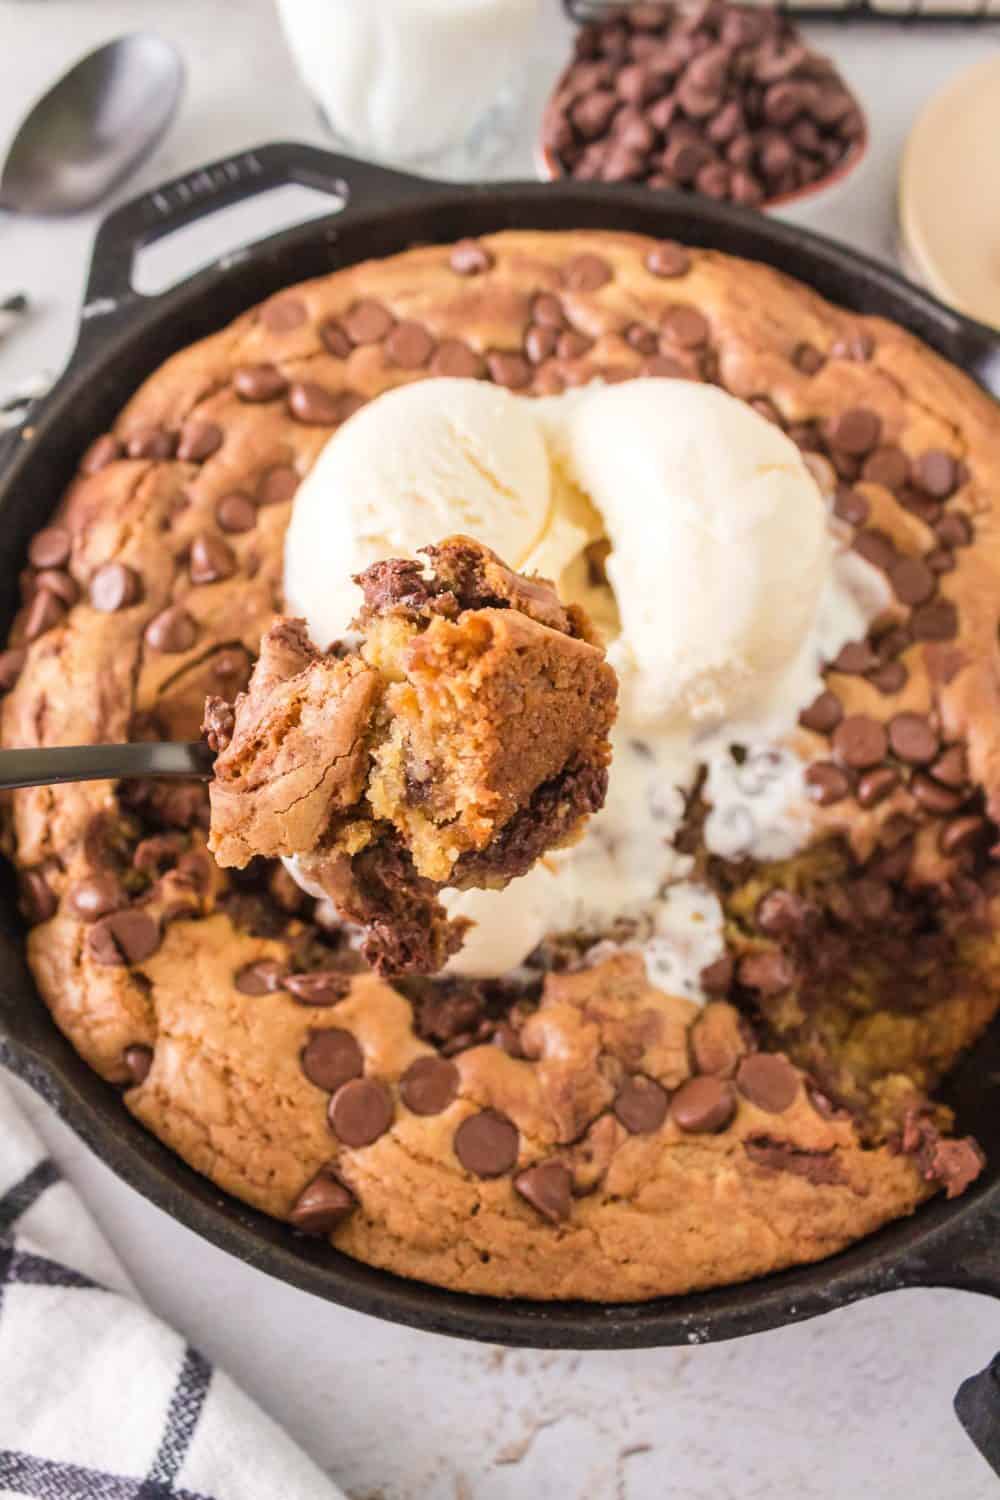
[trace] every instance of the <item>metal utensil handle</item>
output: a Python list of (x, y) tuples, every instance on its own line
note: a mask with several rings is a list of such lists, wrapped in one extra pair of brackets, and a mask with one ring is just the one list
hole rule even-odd
[(142, 778), (211, 778), (214, 756), (205, 743), (163, 742), (137, 742), (120, 744), (0, 750), (0, 790), (85, 781)]
[(405, 194), (427, 190), (424, 180), (302, 143), (278, 142), (223, 158), (176, 178), (120, 206), (105, 218), (96, 235), (82, 314), (85, 324), (117, 309), (123, 300), (137, 297), (131, 286), (132, 269), (137, 250), (213, 213), (277, 187), (295, 183), (327, 192), (347, 205), (360, 200), (367, 209), (375, 200), (396, 201)]

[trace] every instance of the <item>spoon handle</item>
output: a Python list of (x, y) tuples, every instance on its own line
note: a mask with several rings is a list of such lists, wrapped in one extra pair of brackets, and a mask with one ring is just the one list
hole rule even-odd
[(146, 778), (186, 778), (211, 779), (215, 755), (204, 742), (136, 742), (120, 744), (0, 750), (0, 790), (92, 780)]

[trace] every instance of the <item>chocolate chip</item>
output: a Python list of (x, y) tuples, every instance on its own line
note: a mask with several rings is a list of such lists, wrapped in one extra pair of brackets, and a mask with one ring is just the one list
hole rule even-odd
[(765, 996), (773, 996), (784, 992), (792, 985), (795, 976), (791, 964), (785, 955), (778, 949), (771, 949), (745, 955), (739, 962), (738, 975), (741, 984), (748, 988), (755, 989)]
[(900, 559), (891, 566), (888, 573), (889, 581), (898, 600), (905, 605), (912, 606), (923, 604), (933, 596), (937, 586), (935, 575), (922, 559), (909, 557)]
[(316, 382), (308, 381), (296, 381), (290, 386), (288, 394), (288, 407), (295, 420), (307, 425), (335, 425), (340, 419), (341, 407), (339, 393), (332, 392)]
[[(571, 360), (580, 358), (590, 351), (594, 342), (575, 330), (567, 330), (559, 335), (556, 352), (559, 358), (565, 360)], [(604, 377), (610, 381), (610, 372)]]
[(297, 1003), (312, 1006), (325, 1006), (334, 1005), (346, 997), (351, 988), (352, 976), (343, 972), (330, 970), (293, 974), (284, 981), (284, 986)]
[(615, 79), (615, 85), (618, 95), (629, 104), (641, 106), (650, 102), (664, 91), (665, 85), (663, 78), (641, 63), (637, 62), (628, 64), (620, 69)]
[(968, 769), (964, 748), (960, 745), (952, 745), (943, 751), (930, 769), (935, 779), (952, 788), (962, 787), (968, 781)]
[(465, 276), (481, 274), (491, 269), (494, 263), (494, 258), (491, 252), (477, 240), (468, 237), (456, 243), (450, 252), (449, 263), (452, 270), (457, 274)]
[(512, 389), (520, 389), (530, 384), (532, 377), (532, 366), (521, 354), (511, 351), (493, 350), (486, 355), (487, 366), (491, 379), (499, 385)]
[(737, 1071), (736, 1080), (737, 1088), (754, 1106), (771, 1113), (783, 1113), (791, 1106), (797, 1096), (799, 1088), (798, 1075), (786, 1058), (777, 1054), (755, 1053), (743, 1059)]
[(516, 1164), (519, 1148), (519, 1135), (515, 1125), (506, 1117), (491, 1108), (467, 1117), (458, 1127), (453, 1138), (453, 1149), (461, 1164), (469, 1171), (480, 1178), (491, 1178), (504, 1174)]
[(486, 362), (482, 356), (462, 341), (457, 339), (446, 339), (439, 344), (431, 359), (430, 370), (433, 375), (454, 378), (481, 379), (487, 374)]
[(0, 653), (0, 692), (9, 692), (15, 685), (23, 669), (27, 654), (25, 650), (20, 648), (11, 648)]
[(342, 1085), (362, 1074), (364, 1061), (360, 1046), (350, 1032), (341, 1028), (328, 1028), (313, 1032), (300, 1054), (303, 1073), (315, 1085), (332, 1093), (337, 1091)]
[(569, 1217), (572, 1203), (572, 1177), (568, 1167), (556, 1160), (549, 1160), (538, 1164), (518, 1174), (514, 1181), (514, 1187), (518, 1194), (548, 1221), (555, 1224), (565, 1221)]
[(563, 283), (571, 292), (589, 292), (597, 290), (612, 280), (613, 274), (611, 266), (601, 257), (593, 254), (585, 253), (574, 257), (563, 267)]
[(701, 347), (708, 341), (710, 334), (710, 327), (706, 318), (697, 308), (682, 305), (677, 305), (668, 309), (663, 318), (661, 326), (663, 337), (671, 344), (683, 349), (692, 349)]
[(234, 974), (234, 985), (237, 991), (243, 994), (256, 997), (275, 992), (285, 987), (286, 969), (281, 963), (272, 959), (262, 959), (244, 965)]
[(35, 588), (48, 590), (68, 608), (73, 606), (79, 599), (79, 589), (75, 581), (69, 573), (62, 569), (45, 569), (35, 576)]
[(292, 499), (299, 485), (299, 477), (295, 469), (288, 465), (278, 465), (265, 470), (261, 475), (256, 488), (255, 497), (258, 506), (286, 503)]
[(953, 494), (958, 485), (959, 474), (957, 462), (952, 455), (943, 450), (928, 450), (917, 459), (914, 468), (914, 476), (918, 485), (927, 494), (936, 499), (946, 500)]
[(706, 993), (724, 995), (728, 993), (732, 983), (734, 972), (734, 967), (732, 957), (727, 953), (702, 969), (700, 975), (700, 982)]
[(29, 560), (33, 567), (40, 569), (61, 568), (67, 564), (70, 558), (72, 541), (69, 531), (62, 527), (52, 526), (43, 529), (35, 534), (29, 545), (28, 552)]
[(980, 841), (988, 828), (984, 818), (974, 815), (969, 815), (952, 820), (943, 826), (939, 839), (940, 850), (947, 856), (953, 856), (971, 849)]
[(302, 1233), (312, 1235), (330, 1234), (352, 1211), (356, 1205), (356, 1200), (349, 1190), (327, 1171), (320, 1171), (302, 1190), (289, 1212), (289, 1222)]
[(944, 515), (935, 525), (935, 531), (938, 538), (945, 547), (954, 548), (968, 545), (972, 542), (973, 530), (968, 517), (958, 511), (951, 511)]
[(394, 320), (389, 311), (380, 303), (371, 299), (363, 299), (355, 304), (341, 320), (344, 329), (353, 344), (366, 345), (381, 342), (391, 330)]
[(856, 407), (839, 414), (831, 423), (828, 429), (828, 439), (832, 448), (852, 456), (860, 457), (866, 455), (878, 445), (882, 429), (881, 417), (869, 408)]
[(846, 675), (862, 675), (870, 671), (878, 665), (878, 658), (870, 644), (866, 641), (845, 643), (830, 665), (833, 670)]
[(191, 418), (184, 423), (180, 430), (177, 452), (178, 459), (185, 462), (201, 463), (211, 456), (222, 446), (224, 433), (217, 423)]
[(774, 888), (761, 898), (756, 910), (756, 922), (761, 931), (768, 936), (777, 938), (802, 934), (810, 926), (816, 910), (801, 897), (792, 891), (781, 888)]
[(624, 334), (626, 343), (640, 354), (647, 355), (655, 353), (658, 342), (656, 333), (650, 328), (638, 323), (629, 325)]
[(541, 325), (533, 325), (528, 328), (525, 337), (524, 346), (527, 357), (535, 364), (540, 364), (554, 353), (559, 337), (557, 329), (553, 327)]
[(679, 183), (686, 184), (693, 183), (699, 171), (713, 161), (714, 153), (703, 141), (682, 136), (674, 132), (670, 141), (663, 155), (663, 165), (668, 176)]
[(799, 721), (803, 726), (815, 732), (827, 735), (831, 734), (843, 718), (843, 707), (838, 697), (832, 692), (827, 690), (820, 693), (810, 706), (800, 714)]
[(650, 121), (643, 117), (642, 113), (623, 110), (615, 118), (615, 134), (620, 146), (625, 150), (633, 154), (639, 165), (637, 176), (642, 177), (647, 167), (645, 159), (656, 143), (656, 131)]
[(891, 661), (882, 664), (866, 674), (867, 681), (884, 695), (891, 696), (900, 692), (907, 683), (909, 674), (905, 666), (900, 661)]
[(878, 764), (884, 759), (888, 749), (888, 737), (882, 724), (866, 715), (856, 714), (845, 717), (832, 736), (833, 749), (846, 765), (854, 769), (865, 769)]
[(657, 378), (682, 379), (691, 378), (691, 372), (675, 358), (663, 355), (657, 355), (643, 362), (642, 372), (644, 376)]
[(397, 323), (385, 340), (385, 352), (388, 359), (399, 367), (407, 369), (417, 369), (428, 363), (434, 348), (434, 341), (422, 324), (408, 320)]
[(259, 319), (271, 333), (279, 333), (288, 332), (301, 325), (307, 318), (307, 309), (303, 302), (294, 296), (280, 295), (259, 307)]
[(965, 799), (963, 793), (946, 787), (922, 771), (917, 771), (911, 779), (910, 784), (911, 793), (922, 808), (933, 816), (949, 816), (959, 811)]
[(824, 355), (812, 344), (805, 342), (797, 345), (793, 353), (792, 360), (798, 369), (808, 376), (816, 375), (825, 363)]
[(573, 103), (569, 111), (572, 122), (579, 134), (586, 140), (594, 140), (606, 131), (620, 104), (619, 98), (613, 90), (603, 87), (587, 91)]
[[(851, 525), (861, 527), (865, 525), (870, 513), (869, 501), (857, 491), (847, 484), (838, 484), (834, 500), (834, 512), (841, 519)], [(883, 535), (880, 533), (870, 533), (874, 535)]]
[(256, 507), (249, 497), (238, 492), (233, 492), (220, 498), (215, 507), (215, 519), (222, 530), (231, 534), (244, 533), (254, 528), (257, 518)]
[(890, 747), (895, 755), (908, 764), (925, 765), (933, 761), (940, 748), (939, 737), (926, 717), (912, 712), (896, 714), (889, 722), (888, 731)]
[(44, 868), (40, 867), (22, 871), (19, 876), (20, 894), (20, 908), (25, 918), (32, 926), (48, 920), (55, 915), (58, 904), (57, 897), (48, 882)]
[(80, 462), (80, 469), (84, 474), (93, 475), (105, 468), (111, 463), (122, 457), (123, 453), (122, 445), (112, 433), (106, 433), (96, 439), (86, 450)]
[(126, 451), (129, 458), (136, 459), (165, 460), (173, 457), (177, 447), (177, 435), (159, 426), (144, 426), (134, 430), (126, 442)]
[(859, 781), (857, 789), (857, 800), (862, 807), (867, 809), (875, 806), (894, 791), (900, 782), (899, 774), (892, 766), (880, 766), (865, 772)]
[(347, 358), (351, 351), (353, 346), (347, 334), (341, 325), (334, 319), (328, 319), (320, 326), (319, 333), (320, 339), (325, 349), (336, 358), (343, 359)]
[(690, 268), (691, 262), (690, 254), (685, 247), (674, 241), (666, 240), (660, 242), (649, 251), (645, 260), (646, 269), (653, 275), (664, 278), (675, 278), (685, 275)]
[(852, 542), (853, 550), (874, 566), (882, 571), (887, 572), (897, 564), (898, 556), (893, 539), (881, 530), (865, 528), (859, 531)]
[(197, 622), (181, 605), (171, 605), (152, 618), (145, 628), (144, 637), (149, 647), (165, 654), (177, 654), (185, 652), (193, 646), (198, 634)]
[(666, 1091), (654, 1080), (642, 1074), (635, 1074), (626, 1079), (618, 1091), (612, 1105), (614, 1114), (631, 1134), (647, 1134), (657, 1131), (665, 1120), (669, 1101)]
[(901, 449), (893, 445), (888, 445), (876, 449), (866, 458), (862, 468), (862, 478), (869, 482), (878, 484), (893, 492), (903, 488), (909, 479), (910, 467), (908, 459)]
[(763, 204), (765, 196), (764, 191), (750, 171), (734, 170), (730, 178), (730, 195), (733, 201), (750, 207), (758, 207)]
[(829, 806), (840, 802), (850, 794), (852, 785), (850, 778), (842, 768), (831, 762), (819, 762), (809, 766), (805, 774), (805, 779), (809, 796), (821, 806)]
[(238, 397), (246, 403), (263, 403), (271, 401), (283, 395), (288, 387), (288, 380), (274, 364), (260, 364), (241, 368), (235, 371), (233, 378), (233, 386)]
[(933, 572), (938, 575), (953, 571), (957, 565), (954, 553), (949, 548), (939, 547), (925, 554), (924, 560), (928, 568)]
[(399, 1090), (402, 1101), (411, 1112), (423, 1116), (435, 1115), (444, 1111), (458, 1095), (460, 1077), (457, 1067), (447, 1059), (433, 1056), (422, 1056), (411, 1063), (399, 1079)]
[(237, 561), (233, 550), (221, 537), (208, 533), (203, 533), (192, 540), (189, 557), (189, 576), (193, 585), (207, 584), (229, 578), (236, 571)]
[(92, 922), (127, 905), (128, 899), (126, 893), (116, 877), (109, 873), (98, 873), (77, 882), (68, 891), (68, 904), (71, 911), (83, 921)]
[(736, 1108), (736, 1097), (731, 1085), (716, 1076), (705, 1075), (687, 1080), (673, 1095), (670, 1108), (671, 1116), (680, 1129), (688, 1133), (714, 1133), (727, 1127), (733, 1118)]
[(327, 1117), (334, 1135), (346, 1146), (369, 1146), (385, 1133), (393, 1122), (393, 1097), (380, 1079), (351, 1079), (350, 1083), (343, 1083), (331, 1099)]
[(46, 590), (40, 590), (34, 596), (28, 609), (25, 627), (25, 636), (30, 641), (34, 641), (65, 619), (65, 607), (55, 595)]
[(150, 1046), (142, 1044), (132, 1044), (124, 1049), (123, 1056), (123, 1061), (129, 1075), (129, 1087), (135, 1087), (141, 1085), (146, 1079), (150, 1071), (153, 1060), (153, 1052)]
[(99, 918), (89, 929), (87, 940), (88, 949), (95, 962), (104, 965), (124, 966), (139, 963), (150, 957), (160, 945), (161, 937), (158, 922), (144, 910), (124, 909)]
[(910, 628), (915, 639), (919, 641), (941, 641), (954, 639), (958, 632), (958, 619), (956, 607), (950, 600), (939, 598), (914, 610), (910, 620)]

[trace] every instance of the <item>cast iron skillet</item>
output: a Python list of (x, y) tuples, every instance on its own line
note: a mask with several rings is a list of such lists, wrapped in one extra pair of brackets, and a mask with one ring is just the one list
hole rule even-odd
[[(718, 248), (779, 266), (842, 305), (895, 319), (1000, 395), (1000, 337), (952, 312), (883, 267), (821, 238), (731, 206), (639, 189), (574, 183), (451, 186), (408, 177), (298, 144), (266, 146), (175, 181), (112, 212), (98, 233), (76, 351), (59, 383), (8, 447), (0, 474), (0, 625), (11, 618), (27, 539), (47, 518), (89, 440), (109, 425), (128, 395), (166, 357), (287, 284), (369, 257), (385, 256), (417, 242), (446, 241), (509, 227), (628, 229)], [(953, 1203), (938, 1200), (832, 1259), (740, 1286), (634, 1305), (547, 1304), (466, 1296), (407, 1281), (354, 1262), (229, 1199), (187, 1167), (126, 1113), (117, 1094), (82, 1062), (56, 1029), (27, 972), (8, 871), (0, 891), (0, 1059), (39, 1091), (117, 1174), (187, 1226), (249, 1263), (323, 1298), (416, 1328), (511, 1345), (594, 1348), (670, 1345), (736, 1337), (806, 1318), (872, 1294), (901, 1287), (943, 1285), (1000, 1295), (1000, 1114), (991, 1080), (1000, 1077), (1000, 1024), (981, 1042), (950, 1084), (961, 1123), (984, 1144), (991, 1163), (977, 1187)], [(289, 181), (324, 189), (346, 201), (341, 211), (277, 235), (200, 272), (155, 299), (133, 292), (129, 279), (136, 249), (217, 209)], [(1000, 1464), (1000, 1427), (987, 1431), (980, 1413), (1000, 1379), (1000, 1366), (963, 1385), (959, 1405), (978, 1440)]]

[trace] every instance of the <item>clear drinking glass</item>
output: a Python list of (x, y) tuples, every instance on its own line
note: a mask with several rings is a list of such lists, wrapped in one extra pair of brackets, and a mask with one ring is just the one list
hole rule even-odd
[(539, 0), (275, 0), (293, 58), (339, 145), (349, 153), (390, 164), (418, 167), (442, 175), (472, 175), (496, 156), (508, 138), (520, 97), (519, 83), (537, 23)]

